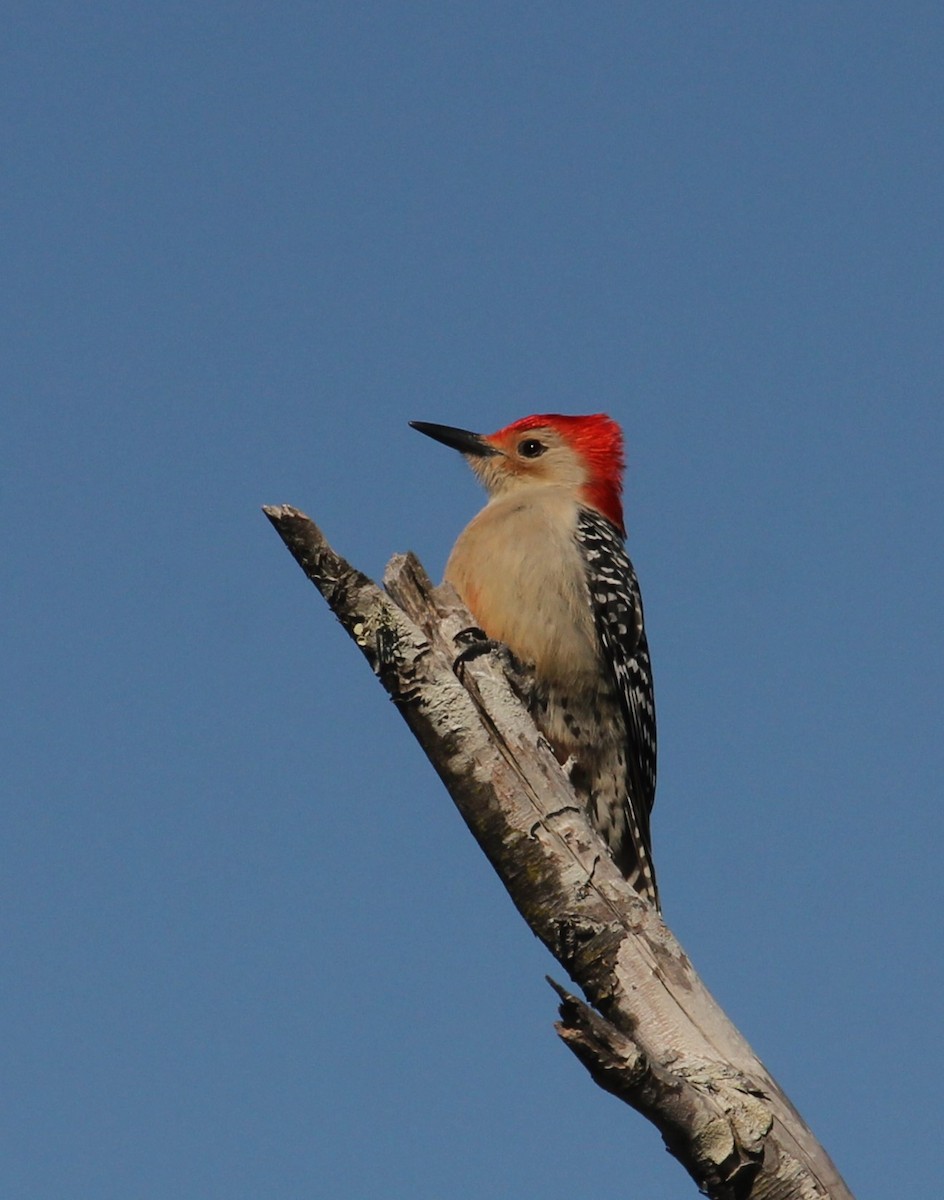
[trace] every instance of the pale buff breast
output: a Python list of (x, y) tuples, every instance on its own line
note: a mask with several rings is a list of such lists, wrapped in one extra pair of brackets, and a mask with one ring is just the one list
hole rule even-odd
[(554, 486), (492, 500), (461, 533), (444, 572), (487, 635), (506, 644), (522, 662), (533, 664), (539, 677), (572, 687), (599, 671), (597, 641), (585, 582), (583, 560), (574, 538), (578, 510), (571, 494)]

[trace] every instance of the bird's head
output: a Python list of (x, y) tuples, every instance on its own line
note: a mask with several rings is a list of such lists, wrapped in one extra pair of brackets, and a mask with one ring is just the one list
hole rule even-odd
[(581, 502), (595, 508), (623, 533), (624, 529), (621, 498), (624, 461), (622, 433), (618, 424), (605, 414), (577, 415), (545, 414), (527, 416), (490, 435), (483, 435), (452, 427), (422, 422), (410, 422), (413, 428), (461, 452), (492, 497), (511, 491), (540, 486), (555, 486), (572, 490)]

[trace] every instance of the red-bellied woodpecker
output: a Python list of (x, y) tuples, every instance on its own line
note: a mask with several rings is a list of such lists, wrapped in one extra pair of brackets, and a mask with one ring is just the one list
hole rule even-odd
[(487, 504), (459, 536), (444, 572), (488, 638), (504, 644), (533, 674), (532, 715), (563, 765), (618, 866), (636, 890), (658, 907), (658, 895), (651, 855), (650, 820), (656, 781), (656, 727), (650, 662), (638, 581), (625, 549), (622, 504), (623, 441), (619, 426), (607, 415), (571, 416), (549, 414), (526, 417), (489, 436), (426, 422), (411, 422), (413, 428), (461, 452), (490, 495)]

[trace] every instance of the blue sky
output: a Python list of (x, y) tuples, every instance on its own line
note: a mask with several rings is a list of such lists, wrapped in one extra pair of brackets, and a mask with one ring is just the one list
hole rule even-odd
[(627, 431), (629, 544), (643, 587), (656, 679), (661, 761), (653, 835), (666, 916), (704, 977), (828, 1148), (857, 1196), (932, 1195), (940, 1127), (942, 544), (944, 396), (944, 16), (938, 4), (95, 4), (31, 2), (10, 8), (2, 60), (3, 446), (6, 802), (0, 884), (4, 1198), (296, 1198), (695, 1195), (649, 1125), (595, 1088), (555, 1037), (546, 971), (562, 975), (517, 916), (404, 725), (259, 512), (261, 503), (291, 502), (313, 514), (342, 553), (377, 577), (391, 553), (414, 548), (434, 575), (481, 497), (460, 458), (407, 428), (414, 418), (491, 431), (531, 411), (610, 411)]

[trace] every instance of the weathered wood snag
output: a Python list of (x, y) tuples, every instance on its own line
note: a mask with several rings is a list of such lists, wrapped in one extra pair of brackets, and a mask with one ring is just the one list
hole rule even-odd
[(284, 505), (263, 509), (289, 549), (361, 650), (427, 754), (522, 916), (585, 994), (586, 1002), (553, 983), (561, 1002), (557, 1032), (601, 1086), (646, 1116), (704, 1193), (717, 1200), (852, 1200), (850, 1191), (804, 1121), (711, 996), (657, 912), (638, 898), (603, 850), (558, 763), (507, 680), (500, 663), (484, 655), (455, 672), (456, 635), (473, 623), (450, 588), (434, 588), (413, 555), (396, 556), (387, 568), (383, 590), (334, 552), (309, 517)]

